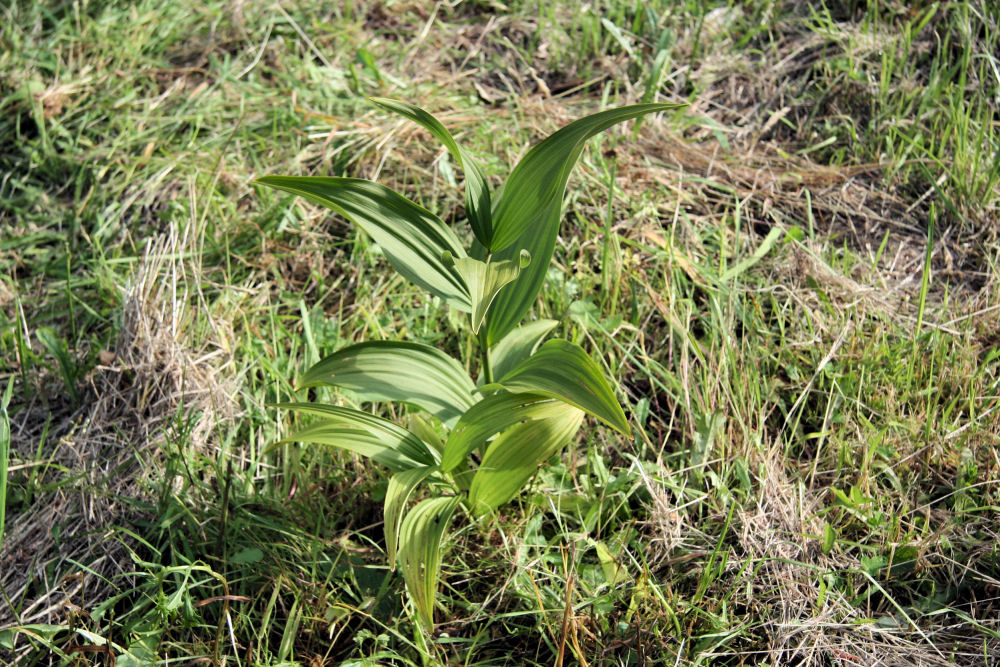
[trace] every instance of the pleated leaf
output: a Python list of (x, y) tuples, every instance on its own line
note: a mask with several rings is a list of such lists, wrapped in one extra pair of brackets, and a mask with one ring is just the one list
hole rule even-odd
[(554, 339), (543, 344), (536, 353), (524, 361), (494, 384), (513, 392), (538, 392), (564, 401), (600, 419), (624, 434), (629, 433), (626, 417), (611, 388), (598, 366), (580, 346), (561, 339)]
[(442, 471), (449, 472), (462, 463), (466, 456), (494, 435), (527, 420), (547, 418), (562, 413), (566, 404), (543, 394), (501, 392), (486, 397), (469, 409), (458, 422), (446, 441), (441, 463)]
[(407, 428), (415, 434), (427, 445), (439, 454), (443, 453), (444, 447), (444, 443), (441, 437), (428, 421), (419, 414), (415, 413), (408, 415)]
[(413, 404), (433, 414), (447, 424), (453, 424), (475, 401), (473, 395), (474, 385), (464, 369), (456, 360), (437, 349), (420, 343), (397, 341), (370, 341), (349, 346), (322, 360), (307, 371), (300, 380), (299, 388), (321, 385), (332, 385), (354, 391), (362, 401), (397, 401)]
[(474, 333), (478, 333), (488, 310), (499, 290), (517, 278), (521, 270), (530, 264), (530, 254), (523, 250), (516, 259), (494, 261), (490, 259), (483, 261), (468, 257), (454, 259), (449, 256), (444, 257), (446, 262), (452, 261), (466, 283), (472, 304), (471, 317), (471, 326)]
[(369, 98), (372, 102), (381, 108), (401, 115), (417, 123), (426, 129), (442, 143), (452, 157), (461, 167), (465, 174), (465, 201), (466, 213), (476, 238), (482, 245), (489, 247), (492, 236), (491, 196), (485, 177), (479, 166), (466, 150), (459, 146), (450, 133), (432, 114), (411, 104), (397, 100), (385, 98)]
[(436, 466), (428, 466), (395, 473), (389, 480), (384, 503), (384, 529), (388, 559), (390, 568), (395, 569), (399, 532), (406, 503), (418, 485), (429, 476), (440, 469)]
[(388, 188), (367, 180), (329, 177), (264, 176), (255, 182), (295, 194), (332, 209), (363, 229), (383, 250), (390, 263), (407, 279), (463, 310), (471, 310), (471, 303), (465, 283), (455, 268), (444, 263), (441, 258), (444, 252), (462, 258), (466, 253), (452, 230), (437, 216)]
[(284, 438), (280, 442), (302, 442), (328, 445), (354, 452), (367, 457), (396, 471), (406, 470), (419, 466), (433, 465), (437, 458), (417, 436), (392, 422), (362, 411), (344, 407), (309, 403), (280, 403), (275, 407), (324, 416), (326, 419), (298, 430)]
[(502, 378), (511, 370), (525, 359), (529, 357), (542, 338), (554, 329), (559, 321), (548, 319), (534, 321), (516, 328), (510, 332), (502, 339), (490, 348), (489, 353), (493, 377)]
[(516, 283), (501, 291), (487, 320), (488, 342), (493, 345), (522, 320), (538, 293), (550, 264), (561, 217), (562, 201), (570, 172), (575, 165), (587, 140), (618, 123), (650, 113), (678, 108), (679, 104), (638, 104), (599, 112), (573, 122), (559, 130), (532, 148), (516, 166), (505, 186), (494, 211), (494, 230), (492, 244), (486, 246), (498, 260), (513, 259), (522, 248), (530, 252), (533, 260)]
[(492, 512), (515, 496), (535, 472), (540, 465), (560, 450), (576, 433), (582, 423), (583, 411), (562, 403), (559, 412), (548, 418), (528, 421), (507, 430), (490, 444), (474, 477), (470, 489), (470, 506), (475, 514), (480, 515)]
[(411, 509), (404, 518), (400, 529), (397, 560), (409, 594), (420, 620), (429, 631), (433, 628), (433, 607), (437, 589), (441, 558), (441, 544), (452, 515), (461, 500), (458, 496), (425, 499)]

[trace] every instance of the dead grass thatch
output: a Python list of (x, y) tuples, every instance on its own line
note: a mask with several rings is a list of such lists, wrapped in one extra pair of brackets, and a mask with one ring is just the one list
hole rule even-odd
[[(114, 351), (101, 351), (101, 364), (91, 373), (79, 408), (36, 403), (20, 413), (12, 424), (14, 475), (25, 475), (37, 468), (36, 493), (28, 504), (12, 507), (0, 562), (0, 584), (8, 604), (0, 605), (0, 625), (65, 622), (69, 611), (106, 596), (133, 567), (118, 526), (127, 526), (143, 502), (148, 502), (147, 467), (158, 460), (178, 418), (186, 420), (188, 442), (207, 452), (219, 423), (236, 415), (234, 397), (225, 382), (225, 356), (206, 342), (196, 343), (190, 339), (193, 313), (187, 285), (196, 284), (178, 259), (189, 240), (168, 232), (149, 244), (123, 296), (122, 321)], [(18, 459), (36, 462), (17, 466)]]

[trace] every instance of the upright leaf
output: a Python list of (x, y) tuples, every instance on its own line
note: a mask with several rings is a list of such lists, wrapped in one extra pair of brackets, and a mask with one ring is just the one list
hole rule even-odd
[(515, 496), (542, 463), (559, 451), (575, 434), (582, 422), (583, 412), (563, 403), (557, 413), (547, 418), (527, 421), (506, 431), (490, 444), (471, 484), (469, 502), (474, 513), (481, 515), (492, 511)]
[(418, 466), (433, 465), (437, 458), (417, 436), (394, 423), (363, 411), (337, 406), (308, 403), (280, 403), (275, 407), (325, 416), (325, 420), (309, 425), (285, 437), (281, 442), (304, 442), (334, 446), (366, 456), (394, 470), (405, 470)]
[(583, 410), (604, 421), (624, 434), (628, 434), (628, 424), (622, 409), (600, 369), (581, 347), (564, 340), (556, 339), (545, 342), (537, 352), (500, 379), (495, 384), (513, 392), (538, 392), (561, 400)]
[(490, 259), (483, 261), (468, 257), (453, 259), (446, 255), (445, 262), (453, 261), (466, 283), (472, 304), (471, 326), (474, 333), (478, 333), (486, 314), (498, 291), (504, 286), (517, 278), (521, 270), (530, 264), (530, 254), (522, 250), (517, 259), (494, 261)]
[(433, 607), (438, 581), (441, 558), (441, 544), (452, 515), (461, 500), (458, 496), (425, 499), (410, 510), (403, 519), (399, 535), (398, 562), (408, 591), (416, 609), (419, 619), (428, 630), (433, 629)]
[(442, 438), (429, 422), (417, 413), (413, 413), (408, 416), (407, 427), (427, 445), (439, 454), (443, 452), (444, 448), (444, 442)]
[(569, 175), (588, 139), (618, 123), (650, 113), (677, 108), (676, 104), (640, 104), (596, 113), (565, 126), (532, 148), (514, 169), (494, 210), (494, 231), (492, 244), (485, 247), (499, 259), (513, 259), (522, 247), (532, 254), (533, 261), (517, 282), (501, 291), (487, 320), (489, 344), (494, 344), (520, 322), (534, 300), (543, 282), (551, 259), (560, 222), (562, 202)]
[(446, 128), (431, 114), (420, 108), (402, 101), (385, 98), (370, 98), (373, 103), (382, 108), (401, 115), (421, 125), (441, 142), (455, 161), (459, 163), (465, 174), (465, 201), (466, 213), (476, 238), (482, 244), (488, 247), (492, 238), (491, 197), (485, 177), (478, 165), (465, 149), (460, 147)]
[(396, 341), (370, 341), (349, 346), (322, 360), (306, 372), (300, 380), (299, 388), (321, 385), (339, 386), (355, 392), (361, 400), (380, 401), (398, 401), (413, 404), (433, 414), (447, 424), (452, 424), (476, 401), (473, 395), (474, 385), (462, 366), (454, 359), (437, 349), (420, 343)]
[(653, 103), (635, 105), (602, 111), (577, 120), (562, 128), (532, 148), (516, 166), (505, 186), (496, 208), (493, 243), (485, 247), (495, 252), (510, 246), (530, 227), (544, 219), (551, 207), (560, 207), (568, 178), (587, 140), (599, 133), (621, 122), (655, 112), (678, 108), (676, 104)]
[(449, 472), (461, 463), (470, 452), (494, 435), (501, 432), (514, 425), (524, 421), (549, 417), (561, 413), (566, 404), (545, 394), (499, 392), (484, 398), (469, 409), (458, 422), (446, 441), (441, 463), (442, 471)]
[(399, 531), (406, 503), (414, 490), (422, 481), (439, 469), (435, 465), (407, 470), (396, 473), (389, 480), (384, 503), (384, 529), (388, 559), (390, 568), (395, 569), (397, 553)]
[(452, 230), (437, 216), (388, 188), (367, 180), (347, 178), (319, 177), (265, 176), (255, 182), (296, 194), (334, 210), (363, 229), (381, 247), (392, 265), (407, 279), (463, 310), (471, 310), (471, 302), (464, 282), (456, 269), (442, 261), (442, 254), (447, 253), (455, 257), (463, 257), (466, 253)]
[(489, 356), (494, 378), (502, 378), (517, 365), (529, 357), (542, 338), (554, 329), (559, 321), (548, 319), (544, 319), (531, 322), (516, 328), (510, 332), (490, 348)]

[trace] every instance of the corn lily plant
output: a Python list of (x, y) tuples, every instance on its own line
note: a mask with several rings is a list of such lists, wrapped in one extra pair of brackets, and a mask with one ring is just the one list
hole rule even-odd
[[(644, 104), (603, 111), (573, 122), (533, 147), (515, 167), (499, 196), (491, 192), (481, 168), (434, 116), (419, 108), (397, 100), (373, 99), (375, 105), (418, 123), (440, 141), (465, 174), (465, 210), (474, 238), (469, 250), (439, 217), (390, 189), (370, 181), (353, 178), (266, 176), (256, 182), (298, 195), (332, 209), (364, 230), (383, 250), (390, 263), (404, 277), (468, 315), (469, 335), (476, 337), (480, 358), (476, 382), (466, 371), (467, 365), (434, 347), (411, 341), (370, 341), (347, 346), (316, 364), (300, 378), (299, 387), (334, 386), (352, 391), (362, 401), (404, 403), (413, 411), (408, 428), (359, 409), (319, 403), (283, 403), (277, 407), (320, 416), (319, 420), (288, 436), (285, 441), (332, 445), (367, 457), (391, 470), (384, 506), (384, 531), (389, 565), (400, 569), (417, 616), (425, 627), (432, 628), (443, 543), (453, 514), (459, 508), (475, 518), (489, 515), (518, 494), (538, 468), (575, 436), (586, 413), (627, 435), (627, 419), (602, 371), (581, 347), (564, 340), (542, 341), (558, 322), (542, 319), (519, 326), (541, 288), (555, 247), (567, 178), (588, 139), (618, 123), (675, 107), (668, 104)], [(421, 411), (442, 424), (436, 430)]]

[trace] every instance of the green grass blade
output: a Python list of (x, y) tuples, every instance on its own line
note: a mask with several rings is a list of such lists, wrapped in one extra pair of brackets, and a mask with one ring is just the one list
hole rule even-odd
[(538, 466), (555, 454), (574, 436), (582, 423), (583, 411), (562, 403), (558, 413), (548, 418), (528, 421), (506, 431), (489, 446), (471, 484), (470, 491), (470, 505), (474, 513), (480, 515), (493, 511), (516, 495), (535, 472)]
[(404, 510), (407, 502), (414, 490), (422, 481), (439, 469), (436, 465), (427, 467), (415, 468), (394, 474), (389, 481), (384, 502), (384, 529), (389, 567), (394, 570), (396, 563), (399, 535)]
[(934, 229), (936, 217), (936, 207), (932, 202), (928, 219), (927, 238), (924, 263), (921, 278), (921, 283), (919, 295), (917, 323), (914, 333), (914, 339), (920, 336), (923, 326), (932, 266), (932, 260), (934, 245)]
[(324, 359), (307, 371), (300, 379), (299, 388), (321, 385), (338, 386), (355, 392), (361, 400), (406, 402), (417, 406), (436, 416), (447, 424), (453, 424), (476, 400), (473, 395), (474, 385), (463, 367), (454, 359), (437, 349), (420, 343), (396, 341), (370, 341), (347, 347)]
[(394, 470), (408, 469), (418, 465), (431, 465), (436, 462), (436, 456), (419, 437), (401, 426), (366, 412), (345, 407), (311, 403), (279, 403), (274, 407), (323, 416), (328, 419), (304, 428), (284, 438), (281, 442), (308, 442), (331, 445), (361, 454), (379, 462)]
[(561, 412), (565, 404), (547, 395), (536, 393), (512, 393), (502, 392), (488, 396), (468, 410), (457, 423), (446, 442), (441, 464), (442, 470), (449, 472), (461, 463), (467, 455), (493, 435), (523, 421), (550, 417)]
[(465, 174), (465, 199), (466, 213), (477, 240), (486, 247), (490, 245), (493, 233), (491, 207), (491, 196), (485, 176), (476, 162), (464, 149), (459, 146), (450, 133), (432, 114), (416, 106), (397, 100), (385, 98), (369, 98), (372, 102), (381, 108), (401, 115), (417, 123), (426, 129), (442, 143), (455, 161), (459, 163)]
[(79, 395), (76, 385), (76, 371), (75, 364), (72, 359), (66, 341), (62, 339), (49, 327), (40, 327), (36, 332), (38, 339), (56, 360), (66, 388), (75, 404), (79, 404)]
[(363, 229), (382, 248), (393, 267), (409, 280), (463, 310), (471, 310), (471, 303), (466, 285), (456, 269), (443, 261), (442, 256), (447, 253), (454, 257), (463, 257), (467, 254), (452, 230), (437, 216), (388, 188), (364, 179), (321, 177), (265, 176), (254, 182), (298, 195), (335, 211)]
[(564, 340), (554, 339), (542, 345), (537, 352), (495, 383), (513, 392), (538, 392), (558, 399), (576, 407), (600, 419), (624, 434), (630, 433), (626, 417), (612, 390), (597, 364), (579, 346)]
[(452, 515), (461, 500), (458, 496), (425, 499), (407, 513), (400, 527), (398, 561), (407, 589), (416, 609), (418, 617), (428, 631), (433, 628), (433, 609), (439, 574), (442, 553), (441, 544)]
[(570, 173), (577, 161), (587, 140), (616, 124), (651, 113), (679, 108), (677, 104), (656, 103), (635, 105), (603, 111), (578, 120), (559, 130), (532, 148), (514, 169), (505, 187), (494, 212), (494, 234), (491, 246), (486, 247), (500, 259), (513, 259), (523, 248), (531, 254), (533, 261), (515, 284), (500, 292), (488, 320), (488, 342), (492, 345), (519, 323), (532, 304), (544, 280), (552, 255), (561, 217), (562, 201)]
[(783, 237), (785, 233), (785, 229), (778, 227), (773, 227), (755, 251), (750, 257), (744, 259), (725, 271), (719, 279), (724, 282), (732, 280), (751, 268), (765, 257)]

